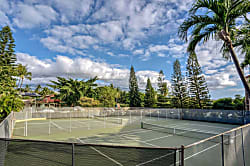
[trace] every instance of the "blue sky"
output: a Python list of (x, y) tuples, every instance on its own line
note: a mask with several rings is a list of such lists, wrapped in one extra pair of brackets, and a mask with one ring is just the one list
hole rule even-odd
[[(32, 85), (49, 83), (49, 80), (55, 80), (57, 76), (62, 76), (87, 79), (96, 76), (100, 79), (99, 84), (108, 84), (112, 83), (116, 86), (124, 89), (128, 88), (129, 67), (133, 65), (136, 71), (140, 88), (145, 89), (146, 80), (149, 76), (155, 88), (157, 83), (157, 77), (160, 70), (163, 70), (169, 87), (170, 83), (174, 59), (179, 59), (182, 66), (183, 74), (185, 74), (186, 60), (187, 56), (186, 51), (187, 44), (180, 40), (177, 35), (178, 27), (187, 16), (187, 12), (192, 4), (193, 0), (167, 0), (86, 0), (25, 0), (21, 1), (15, 0), (0, 0), (0, 26), (8, 25), (12, 28), (16, 42), (16, 50), (18, 62), (28, 66), (33, 75), (32, 81), (25, 81), (26, 84)], [(196, 50), (199, 61), (205, 75), (212, 98), (228, 97), (232, 97), (236, 94), (245, 94), (242, 85), (233, 64), (223, 59), (219, 52), (220, 42), (211, 40), (205, 45), (199, 45)], [(238, 54), (241, 61), (244, 55)]]

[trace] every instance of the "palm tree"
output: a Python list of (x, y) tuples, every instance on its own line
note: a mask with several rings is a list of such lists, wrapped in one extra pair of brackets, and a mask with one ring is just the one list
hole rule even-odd
[[(17, 66), (18, 77), (20, 78), (18, 84), (17, 88), (18, 86), (21, 92), (21, 89), (23, 84), (23, 80), (26, 79), (31, 80), (32, 78), (32, 74), (33, 73), (29, 72), (28, 73), (27, 66), (24, 66), (20, 64)], [(20, 88), (19, 86), (20, 84)]]
[[(224, 41), (222, 49), (224, 53), (228, 50), (234, 63), (245, 89), (248, 94), (250, 94), (249, 86), (245, 78), (234, 50), (233, 44), (237, 35), (236, 30), (237, 30), (236, 23), (236, 19), (241, 18), (246, 18), (246, 14), (250, 11), (250, 4), (249, 0), (197, 0), (189, 11), (189, 15), (187, 19), (180, 25), (178, 33), (181, 39), (187, 41), (188, 33), (191, 29), (190, 38), (187, 50), (190, 53), (194, 52), (196, 47), (199, 42), (205, 43), (211, 38), (213, 39), (218, 38)], [(202, 15), (200, 11), (205, 9), (209, 13), (206, 15)]]
[(38, 84), (35, 90), (35, 93), (40, 93), (41, 88), (42, 88), (40, 84)]
[(75, 80), (71, 78), (67, 79), (62, 77), (57, 77), (57, 81), (52, 81), (50, 82), (54, 84), (48, 84), (48, 86), (54, 89), (58, 89), (59, 91), (59, 98), (64, 101), (70, 106), (74, 106), (77, 104), (81, 97), (85, 97), (83, 96), (89, 97), (93, 97), (95, 96), (95, 92), (93, 89), (93, 87), (97, 86), (97, 84), (93, 83), (99, 78), (95, 77), (86, 81), (80, 80), (79, 82), (76, 78)]

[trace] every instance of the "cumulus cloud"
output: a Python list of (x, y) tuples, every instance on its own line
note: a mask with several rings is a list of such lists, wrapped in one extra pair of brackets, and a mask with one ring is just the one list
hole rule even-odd
[(240, 81), (238, 74), (233, 63), (223, 58), (221, 53), (219, 51), (221, 47), (222, 43), (221, 41), (210, 40), (205, 45), (201, 45), (197, 47), (196, 51), (199, 62), (202, 67), (204, 73), (209, 87), (209, 89), (213, 90), (226, 88), (229, 87), (233, 88), (237, 86)]
[[(34, 56), (30, 56), (29, 54), (23, 53), (17, 53), (17, 62), (24, 65), (28, 65), (28, 69), (32, 74), (32, 80), (29, 84), (45, 84), (49, 83), (49, 80), (56, 80), (56, 76), (66, 77), (70, 77), (82, 79), (87, 79), (92, 78), (96, 76), (102, 81), (108, 83), (112, 83), (116, 86), (124, 89), (128, 89), (129, 69), (125, 69), (113, 67), (117, 65), (113, 65), (103, 62), (99, 62), (86, 58), (81, 58), (79, 57), (72, 59), (68, 57), (59, 55), (54, 58), (54, 60), (40, 60)], [(147, 78), (150, 78), (153, 85), (156, 86), (157, 82), (158, 73), (154, 71), (137, 71), (136, 73), (138, 80), (138, 82), (140, 89), (144, 90), (146, 84)]]

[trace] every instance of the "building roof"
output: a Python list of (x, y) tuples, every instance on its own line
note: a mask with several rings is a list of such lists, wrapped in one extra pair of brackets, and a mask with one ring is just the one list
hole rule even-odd
[(40, 97), (42, 95), (36, 94), (38, 93), (28, 92), (22, 92), (21, 95), (24, 96), (36, 97)]

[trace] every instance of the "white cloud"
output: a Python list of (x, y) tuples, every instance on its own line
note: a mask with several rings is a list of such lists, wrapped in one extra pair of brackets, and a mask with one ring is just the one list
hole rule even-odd
[(0, 26), (10, 25), (10, 21), (8, 17), (6, 16), (4, 12), (0, 11)]
[(150, 59), (151, 55), (149, 51), (148, 50), (144, 53), (146, 54), (141, 55), (140, 58), (142, 61), (148, 61)]
[(60, 18), (62, 22), (66, 23), (74, 21), (82, 21), (82, 19), (88, 15), (91, 10), (91, 5), (95, 2), (91, 0), (70, 0), (72, 1), (66, 0), (54, 0), (49, 2), (50, 4), (51, 5), (55, 7), (60, 13)]
[[(35, 57), (28, 54), (22, 53), (17, 53), (17, 62), (24, 65), (28, 65), (28, 69), (32, 74), (32, 80), (29, 84), (37, 84), (42, 83), (44, 84), (49, 83), (49, 80), (56, 80), (57, 76), (78, 78), (81, 79), (85, 79), (92, 78), (96, 76), (101, 80), (107, 83), (112, 83), (116, 86), (126, 89), (128, 88), (128, 80), (130, 71), (128, 69), (124, 69), (113, 67), (117, 65), (108, 64), (104, 62), (99, 62), (86, 58), (81, 58), (79, 57), (72, 59), (68, 57), (59, 55), (55, 57), (53, 61), (51, 60), (40, 60)], [(150, 78), (155, 87), (157, 82), (158, 73), (154, 71), (136, 71), (136, 75), (138, 79), (138, 82), (140, 89), (145, 89), (147, 78)]]
[(115, 56), (114, 53), (110, 52), (107, 52), (107, 54), (111, 56)]
[(57, 17), (57, 14), (55, 10), (49, 6), (43, 5), (34, 5), (34, 6), (23, 4), (24, 3), (20, 3), (16, 5), (16, 10), (17, 10), (14, 18), (13, 21), (15, 25), (21, 28), (31, 28), (42, 25), (48, 25), (52, 22), (50, 21), (55, 21)]
[(240, 81), (239, 77), (235, 68), (234, 64), (230, 62), (223, 58), (221, 53), (219, 51), (222, 43), (219, 41), (207, 41), (209, 42), (204, 45), (200, 46), (197, 47), (196, 51), (199, 62), (205, 74), (206, 80), (207, 80), (209, 89), (213, 90), (226, 88), (229, 87), (233, 88), (233, 87), (237, 86)]
[(166, 55), (162, 53), (158, 53), (157, 56), (162, 57), (166, 57)]
[[(22, 2), (12, 2), (10, 6), (6, 0), (1, 0), (2, 7), (1, 8), (6, 9), (0, 16), (5, 16), (7, 11), (9, 12), (14, 24), (20, 28), (31, 28), (45, 26), (49, 28), (46, 32), (48, 32), (44, 38), (55, 38), (55, 40), (61, 41), (61, 47), (64, 52), (68, 51), (67, 53), (77, 52), (90, 46), (97, 47), (97, 44), (110, 43), (129, 50), (133, 50), (137, 46), (141, 44), (140, 41), (148, 38), (153, 35), (161, 33), (164, 34), (175, 34), (178, 25), (177, 20), (183, 19), (183, 12), (189, 8), (191, 0), (183, 2), (181, 0), (173, 1), (162, 1), (154, 0), (150, 1), (142, 0), (119, 0), (115, 1), (111, 0), (100, 1), (82, 0), (73, 0), (69, 2), (68, 0), (43, 1), (39, 0), (26, 0)], [(91, 41), (86, 45), (87, 40), (81, 41), (75, 41), (76, 45), (69, 44), (73, 34), (79, 37), (84, 36), (92, 37)], [(49, 49), (54, 50), (58, 50), (50, 46)], [(7, 22), (5, 17), (3, 18), (4, 22)], [(66, 47), (73, 47), (70, 49)], [(76, 51), (74, 47), (78, 48)]]
[(144, 50), (142, 49), (138, 49), (134, 51), (133, 52), (134, 55), (143, 54), (144, 52)]
[(169, 50), (168, 46), (164, 45), (153, 45), (155, 46), (150, 46), (149, 49), (149, 51), (154, 52), (164, 51), (168, 51)]

